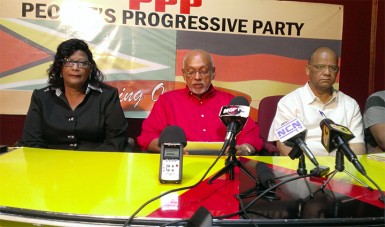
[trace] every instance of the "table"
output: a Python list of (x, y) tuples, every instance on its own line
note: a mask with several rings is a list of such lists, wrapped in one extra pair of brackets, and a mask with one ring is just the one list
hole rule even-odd
[[(19, 148), (0, 155), (0, 226), (8, 226), (14, 223), (30, 223), (51, 226), (72, 226), (78, 224), (113, 226), (120, 226), (143, 204), (150, 199), (172, 189), (193, 185), (199, 181), (216, 157), (212, 156), (185, 156), (183, 160), (183, 180), (181, 184), (162, 184), (158, 182), (159, 162), (159, 154), (111, 152), (70, 151), (27, 148)], [(191, 218), (200, 207), (204, 207), (215, 217), (239, 211), (239, 202), (234, 195), (243, 192), (256, 184), (236, 168), (235, 179), (231, 181), (226, 174), (218, 178), (210, 185), (206, 181), (224, 166), (225, 157), (221, 157), (202, 183), (191, 189), (169, 194), (143, 208), (136, 216), (134, 223), (142, 225), (158, 225), (174, 220)], [(382, 211), (384, 206), (378, 201), (379, 191), (370, 191), (342, 172), (337, 174), (328, 184), (327, 190), (342, 194), (347, 198), (360, 201)], [(239, 158), (244, 165), (255, 173), (255, 164), (259, 162), (267, 164), (277, 176), (295, 173), (298, 162), (287, 157), (265, 156), (251, 156)], [(381, 187), (385, 187), (385, 179), (381, 176), (385, 171), (385, 164), (365, 155), (358, 157), (368, 173)], [(279, 216), (274, 219), (263, 217), (255, 217), (254, 221), (262, 226), (290, 222), (301, 223), (295, 218)], [(250, 221), (242, 219), (237, 215), (227, 219), (213, 221), (219, 226), (250, 225)], [(373, 223), (384, 223), (383, 216), (373, 213), (373, 217), (356, 217), (348, 219)], [(372, 185), (358, 173), (351, 164), (346, 162), (346, 169), (367, 184)], [(322, 165), (328, 165), (333, 169), (334, 157), (319, 157), (318, 161)], [(310, 162), (306, 162), (308, 170), (313, 167)], [(259, 201), (252, 209), (259, 203), (267, 205), (268, 201)], [(312, 189), (320, 185), (312, 182)], [(313, 221), (312, 217), (302, 220)], [(338, 220), (331, 218), (325, 218), (324, 220)], [(295, 189), (304, 191), (302, 187)]]

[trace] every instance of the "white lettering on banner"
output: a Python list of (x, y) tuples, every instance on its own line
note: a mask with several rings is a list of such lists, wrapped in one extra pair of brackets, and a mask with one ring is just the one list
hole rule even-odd
[[(143, 92), (144, 91), (140, 90), (135, 91), (129, 86), (123, 88), (119, 95), (120, 101), (121, 102), (130, 102), (134, 101), (135, 103), (133, 107), (134, 110), (138, 105), (143, 98)], [(159, 83), (152, 89), (151, 96), (152, 101), (156, 102), (155, 101), (159, 98), (158, 97), (165, 92), (164, 83)]]
[[(299, 70), (306, 56), (313, 46), (324, 42), (341, 54), (344, 6), (337, 4), (309, 3), (290, 1), (267, 1), (249, 0), (245, 1), (223, 0), (122, 0), (101, 1), (79, 0), (1, 0), (0, 23), (5, 33), (14, 39), (3, 47), (11, 51), (3, 57), (7, 59), (14, 59), (13, 64), (5, 64), (5, 71), (0, 73), (0, 96), (23, 97), (19, 103), (9, 99), (0, 100), (0, 114), (27, 114), (32, 88), (46, 86), (46, 76), (40, 73), (31, 78), (29, 71), (38, 71), (50, 64), (57, 45), (66, 39), (78, 38), (87, 42), (110, 85), (118, 88), (119, 99), (127, 117), (145, 118), (161, 94), (181, 87), (182, 77), (180, 70), (182, 64), (181, 59), (187, 50), (202, 42), (215, 44), (213, 54), (225, 60), (217, 63), (224, 70), (217, 79), (218, 85), (231, 93), (244, 92), (252, 99), (251, 108), (257, 108), (258, 98), (265, 87), (270, 87), (272, 92), (281, 90), (279, 83), (284, 82), (283, 89), (288, 89), (306, 78), (292, 76)], [(242, 69), (242, 76), (232, 78), (234, 67), (226, 68), (233, 56), (250, 59)], [(20, 53), (11, 50), (20, 49), (27, 50), (32, 46), (38, 56), (32, 56), (26, 61), (16, 56)], [(281, 72), (280, 68), (290, 64), (293, 70), (287, 70), (277, 78), (269, 69), (278, 64), (273, 70)], [(268, 62), (255, 68), (252, 59), (266, 58), (262, 55), (266, 55)], [(287, 134), (291, 132), (291, 126), (283, 129)], [(261, 43), (247, 49), (249, 43)], [(29, 42), (20, 42), (19, 37), (23, 37)], [(290, 48), (282, 49), (288, 43)], [(252, 118), (258, 117), (252, 112)]]
[(163, 94), (165, 90), (164, 85), (163, 83), (158, 83), (160, 84), (156, 85), (152, 92), (151, 98), (153, 99), (151, 100), (155, 102), (158, 98), (155, 98), (155, 94), (159, 92), (157, 91), (161, 89), (161, 93), (157, 96), (159, 97), (162, 93)]
[[(135, 105), (133, 106), (134, 110), (138, 104), (139, 104), (143, 97), (143, 93), (142, 90), (139, 90), (135, 92), (131, 90), (132, 91), (128, 90), (129, 87), (123, 87), (122, 92), (119, 94), (120, 102), (127, 102), (136, 101)], [(126, 88), (127, 88), (127, 92), (126, 89)]]

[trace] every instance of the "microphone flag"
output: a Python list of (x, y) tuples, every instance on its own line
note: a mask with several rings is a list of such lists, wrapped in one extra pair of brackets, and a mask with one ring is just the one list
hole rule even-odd
[(351, 131), (346, 127), (341, 125), (336, 124), (331, 120), (327, 118), (324, 118), (320, 123), (321, 131), (322, 129), (321, 142), (322, 144), (328, 152), (331, 152), (337, 148), (336, 143), (333, 142), (334, 139), (336, 135), (339, 135), (347, 142), (354, 138), (355, 137)]
[(280, 142), (284, 142), (293, 137), (306, 130), (306, 128), (298, 118), (297, 118), (285, 123), (281, 126), (282, 127), (277, 128), (274, 132), (280, 141)]

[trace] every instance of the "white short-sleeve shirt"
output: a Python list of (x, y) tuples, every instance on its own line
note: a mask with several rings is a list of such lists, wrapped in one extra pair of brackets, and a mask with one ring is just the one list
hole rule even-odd
[[(329, 153), (323, 146), (321, 142), (321, 133), (320, 122), (326, 117), (339, 124), (349, 128), (355, 137), (348, 143), (364, 143), (364, 138), (362, 121), (362, 117), (358, 103), (352, 98), (339, 91), (334, 89), (333, 93), (333, 97), (328, 103), (324, 104), (314, 95), (307, 82), (304, 86), (299, 88), (284, 96), (278, 103), (276, 114), (270, 129), (268, 139), (270, 141), (277, 141), (278, 137), (275, 135), (274, 131), (285, 123), (296, 118), (297, 118), (303, 123), (307, 130), (305, 141), (307, 145), (314, 155), (324, 156), (329, 155), (335, 155), (335, 151)], [(325, 116), (321, 114), (323, 112)]]

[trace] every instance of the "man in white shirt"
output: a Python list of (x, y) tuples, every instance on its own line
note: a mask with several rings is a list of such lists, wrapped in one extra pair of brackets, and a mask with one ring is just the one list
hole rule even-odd
[(303, 123), (307, 130), (305, 140), (307, 145), (314, 155), (335, 155), (335, 151), (329, 153), (323, 146), (321, 142), (321, 133), (320, 122), (326, 117), (339, 124), (349, 128), (355, 137), (349, 141), (350, 148), (357, 154), (364, 154), (365, 152), (362, 118), (358, 104), (354, 99), (339, 91), (333, 88), (339, 70), (338, 63), (338, 57), (335, 51), (326, 47), (320, 47), (313, 52), (310, 57), (306, 69), (306, 73), (309, 77), (309, 81), (302, 87), (297, 89), (283, 97), (278, 104), (276, 114), (271, 126), (268, 139), (270, 141), (277, 141), (277, 146), (281, 155), (288, 155), (293, 148), (280, 142), (274, 132), (277, 128), (281, 127), (284, 123), (297, 118)]

